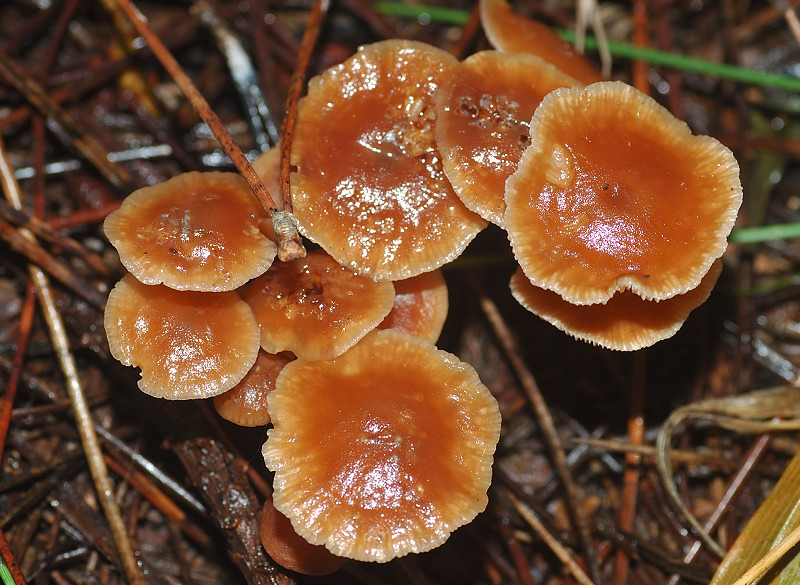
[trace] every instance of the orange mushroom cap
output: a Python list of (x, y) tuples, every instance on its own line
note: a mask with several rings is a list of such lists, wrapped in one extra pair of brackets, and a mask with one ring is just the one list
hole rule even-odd
[(161, 285), (144, 285), (130, 274), (123, 277), (109, 295), (104, 316), (104, 324), (112, 356), (124, 365), (141, 367), (141, 377), (137, 385), (143, 392), (156, 397), (174, 400), (206, 398), (219, 394), (235, 386), (245, 375), (256, 360), (259, 344), (259, 327), (249, 307), (235, 292), (207, 293), (189, 291), (179, 292)]
[(339, 569), (347, 562), (346, 558), (335, 556), (323, 546), (310, 544), (295, 532), (289, 519), (275, 509), (271, 496), (264, 503), (260, 518), (259, 530), (261, 543), (270, 558), (286, 569), (299, 573), (309, 575), (324, 575), (332, 573)]
[(579, 82), (535, 56), (526, 54), (507, 55), (494, 51), (484, 51), (474, 54), (444, 73), (436, 99), (437, 110), (436, 133), (437, 146), (442, 156), (443, 167), (457, 194), (468, 208), (497, 225), (502, 226), (505, 209), (504, 197), (505, 181), (516, 169), (522, 154), (530, 140), (528, 126), (532, 115), (544, 96), (556, 88), (578, 86)]
[(497, 404), (472, 367), (428, 342), (394, 330), (374, 331), (342, 356), (328, 361), (295, 360), (284, 368), (270, 397), (269, 409), (274, 425), (262, 450), (267, 466), (274, 471), (274, 505), (291, 520), (296, 531), (309, 542), (326, 546), (334, 554), (358, 560), (384, 562), (411, 552), (428, 551), (445, 541), (454, 529), (471, 521), (486, 505), (493, 453), (499, 437), (500, 417)]
[(509, 3), (505, 0), (480, 0), (480, 20), (485, 33), (492, 46), (499, 51), (510, 54), (525, 53), (536, 55), (582, 83), (589, 84), (603, 79), (599, 71), (567, 42), (563, 40), (550, 28), (544, 24), (524, 17), (513, 12)]
[(259, 222), (266, 216), (245, 180), (239, 174), (214, 172), (189, 172), (174, 177), (163, 183), (142, 188), (129, 195), (118, 210), (107, 216), (104, 225), (105, 233), (118, 252), (122, 263), (137, 279), (146, 284), (163, 284), (174, 289), (219, 292), (233, 290), (263, 272), (271, 265), (278, 247), (259, 230)]
[(507, 179), (505, 223), (514, 254), (532, 285), (554, 291), (573, 304), (603, 303), (626, 288), (645, 299), (662, 300), (695, 289), (716, 258), (723, 254), (742, 199), (739, 167), (732, 153), (712, 137), (692, 135), (688, 126), (644, 94), (621, 82), (600, 82), (581, 89), (557, 89), (543, 100), (531, 122), (531, 144), (523, 155), (517, 171)]
[(619, 291), (604, 304), (576, 305), (569, 303), (553, 292), (533, 286), (520, 269), (512, 276), (510, 284), (512, 295), (522, 306), (571, 336), (612, 350), (632, 351), (647, 347), (672, 336), (678, 331), (693, 310), (707, 300), (719, 276), (722, 267), (721, 260), (717, 260), (695, 289), (661, 301), (645, 300), (630, 291)]
[(300, 103), (297, 128), (292, 149), (292, 163), (298, 168), (291, 181), (296, 216), (302, 231), (344, 265), (378, 280), (399, 280), (434, 269), (456, 258), (486, 223), (467, 209), (456, 196), (443, 170), (434, 137), (435, 111), (433, 99), (443, 72), (457, 63), (455, 58), (444, 51), (421, 42), (392, 40), (364, 46), (351, 58), (310, 81), (307, 95)]
[(283, 354), (271, 354), (260, 350), (254, 364), (243, 378), (237, 385), (223, 393), (213, 397), (213, 405), (220, 416), (226, 420), (235, 424), (246, 427), (264, 426), (270, 423), (270, 419), (267, 407), (267, 397), (274, 388), (275, 381), (282, 368), (294, 358)]
[(390, 312), (377, 328), (384, 329), (395, 329), (427, 340), (432, 343), (436, 343), (440, 335), (447, 317), (449, 302), (447, 285), (440, 269), (407, 279), (394, 282), (395, 296), (393, 307)]
[(344, 352), (380, 323), (391, 311), (394, 300), (394, 288), (390, 282), (377, 282), (365, 276), (358, 275), (343, 267), (322, 250), (316, 250), (302, 259), (274, 264), (265, 274), (255, 280), (247, 287), (244, 298), (251, 307), (261, 327), (261, 347), (270, 354), (288, 350), (301, 358), (315, 360), (332, 358)]

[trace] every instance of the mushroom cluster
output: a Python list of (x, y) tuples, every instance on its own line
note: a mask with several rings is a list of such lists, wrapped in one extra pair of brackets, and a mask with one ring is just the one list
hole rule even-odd
[[(106, 222), (105, 229), (129, 272), (111, 293), (104, 319), (112, 354), (124, 364), (142, 367), (141, 390), (168, 399), (212, 397), (220, 415), (244, 426), (272, 425), (262, 451), (267, 467), (274, 472), (274, 494), (263, 510), (264, 547), (289, 569), (317, 574), (342, 566), (339, 557), (380, 562), (436, 547), (485, 508), (500, 425), (497, 403), (471, 366), (435, 346), (447, 313), (447, 290), (439, 267), (456, 258), (489, 221), (506, 230), (519, 267), (511, 282), (512, 295), (525, 307), (578, 338), (618, 350), (635, 350), (672, 335), (710, 292), (721, 271), (721, 256), (743, 195), (733, 154), (712, 138), (695, 136), (656, 102), (623, 83), (603, 81), (581, 57), (511, 12), (504, 0), (481, 0), (481, 18), (496, 51), (482, 51), (460, 62), (440, 49), (413, 41), (384, 41), (361, 47), (355, 55), (312, 79), (300, 104), (293, 147), (291, 189), (301, 233), (321, 247), (303, 259), (271, 264), (276, 250), (255, 199), (237, 176), (194, 172), (134, 193)], [(253, 163), (266, 185), (277, 185), (277, 148)], [(493, 32), (512, 21), (519, 43)], [(167, 194), (170, 183), (179, 184), (179, 196)]]
[(299, 112), (292, 188), (301, 230), (341, 263), (377, 280), (393, 280), (424, 272), (455, 258), (481, 225), (476, 217), (504, 227), (521, 270), (512, 281), (512, 295), (525, 307), (575, 337), (615, 350), (637, 350), (673, 335), (695, 308), (707, 299), (720, 272), (712, 267), (722, 254), (742, 200), (738, 164), (730, 151), (713, 138), (695, 135), (654, 100), (622, 82), (603, 81), (590, 64), (543, 25), (514, 15), (506, 0), (481, 0), (481, 19), (488, 38), (497, 50), (479, 52), (458, 63), (436, 48), (408, 41), (386, 41), (360, 48), (356, 55), (312, 80)]
[[(497, 403), (471, 367), (435, 346), (448, 312), (448, 293), (441, 271), (436, 269), (396, 281), (374, 279), (344, 267), (323, 250), (312, 251), (303, 259), (271, 264), (275, 248), (261, 230), (268, 226), (236, 174), (188, 173), (158, 186), (135, 191), (106, 221), (106, 231), (129, 272), (109, 295), (104, 323), (112, 354), (124, 364), (141, 367), (140, 390), (165, 399), (211, 398), (220, 416), (242, 426), (272, 425), (264, 451), (266, 464), (276, 472), (274, 499), (262, 511), (262, 534), (266, 550), (290, 570), (315, 574), (335, 570), (349, 558), (382, 562), (408, 553), (430, 550), (485, 508), (500, 420)], [(266, 185), (277, 180), (277, 148), (254, 162)]]

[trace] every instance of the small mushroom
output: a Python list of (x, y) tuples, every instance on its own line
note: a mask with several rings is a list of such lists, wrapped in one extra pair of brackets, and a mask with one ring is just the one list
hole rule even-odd
[(603, 79), (599, 71), (567, 42), (560, 39), (554, 31), (544, 24), (524, 17), (513, 12), (511, 5), (505, 0), (480, 0), (480, 20), (485, 33), (490, 43), (495, 49), (508, 54), (527, 53), (539, 56), (544, 60), (584, 84), (594, 83)]
[(522, 306), (571, 336), (612, 350), (632, 351), (647, 347), (672, 336), (680, 329), (690, 313), (708, 298), (719, 276), (722, 267), (721, 260), (717, 260), (695, 289), (661, 301), (645, 300), (630, 291), (619, 291), (604, 304), (576, 305), (569, 303), (553, 292), (533, 286), (520, 269), (511, 277), (511, 294)]
[(309, 81), (308, 95), (301, 100), (291, 162), (298, 168), (292, 179), (292, 194), (301, 230), (342, 264), (377, 280), (401, 280), (436, 268), (456, 258), (486, 223), (467, 209), (455, 194), (443, 170), (434, 139), (435, 109), (433, 98), (443, 72), (458, 62), (447, 52), (422, 42), (389, 40), (361, 47), (353, 57)]
[(295, 532), (289, 519), (275, 509), (272, 499), (270, 496), (264, 503), (260, 518), (260, 539), (263, 547), (273, 561), (288, 570), (307, 575), (325, 575), (335, 572), (347, 562), (346, 558), (335, 556), (323, 546), (310, 544)]
[(240, 426), (249, 427), (265, 426), (270, 423), (270, 419), (267, 407), (267, 397), (274, 387), (275, 381), (283, 366), (294, 358), (284, 353), (280, 354), (271, 354), (260, 350), (254, 364), (244, 377), (237, 385), (223, 393), (213, 397), (213, 405), (220, 416), (226, 420)]
[(188, 172), (174, 177), (163, 183), (142, 188), (129, 195), (118, 210), (107, 216), (104, 225), (105, 233), (118, 252), (122, 263), (142, 283), (153, 285), (162, 283), (173, 289), (217, 292), (233, 290), (262, 273), (271, 265), (278, 247), (260, 231), (259, 222), (266, 217), (257, 200), (244, 179), (239, 174), (214, 172)]
[(262, 450), (268, 468), (274, 471), (274, 506), (289, 518), (296, 531), (311, 544), (323, 545), (335, 555), (363, 561), (385, 562), (405, 554), (430, 550), (444, 542), (453, 530), (469, 522), (486, 507), (493, 455), (499, 436), (500, 416), (497, 404), (472, 367), (426, 341), (394, 330), (374, 331), (340, 357), (326, 361), (297, 360), (284, 367), (268, 402), (273, 425)]
[(440, 268), (408, 279), (394, 282), (395, 296), (394, 303), (391, 311), (378, 327), (380, 329), (395, 329), (427, 340), (432, 343), (436, 343), (440, 335), (447, 317), (449, 302), (447, 285)]
[(692, 136), (690, 128), (649, 97), (622, 82), (600, 82), (583, 88), (557, 89), (543, 100), (531, 121), (531, 144), (524, 153), (516, 172), (507, 179), (505, 224), (515, 257), (533, 285), (555, 292), (572, 304), (601, 304), (626, 288), (644, 299), (662, 300), (696, 289), (716, 258), (722, 255), (743, 197), (738, 165), (731, 151), (709, 136)]
[(314, 360), (329, 359), (344, 352), (380, 323), (392, 309), (394, 298), (394, 289), (391, 282), (377, 282), (365, 276), (358, 275), (338, 263), (322, 250), (316, 250), (302, 259), (274, 264), (265, 274), (256, 279), (245, 289), (244, 298), (251, 307), (261, 327), (261, 348), (270, 353), (290, 351), (300, 358)]
[(143, 392), (156, 397), (174, 400), (207, 398), (222, 393), (239, 383), (256, 360), (259, 344), (259, 327), (248, 305), (234, 292), (210, 293), (174, 290), (161, 285), (144, 285), (128, 273), (114, 288), (109, 295), (104, 316), (104, 324), (112, 356), (124, 365), (141, 367), (141, 377), (137, 385)]
[(522, 154), (530, 140), (528, 125), (534, 112), (544, 96), (556, 88), (578, 86), (579, 82), (537, 57), (527, 54), (507, 55), (494, 51), (484, 51), (474, 54), (444, 73), (436, 99), (437, 110), (436, 133), (437, 146), (442, 156), (443, 167), (457, 194), (467, 207), (484, 218), (502, 227), (505, 210), (504, 195), (505, 181), (516, 169)]

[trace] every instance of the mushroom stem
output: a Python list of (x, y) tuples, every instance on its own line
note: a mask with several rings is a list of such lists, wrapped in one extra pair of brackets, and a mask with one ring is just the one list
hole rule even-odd
[[(284, 118), (282, 127), (280, 176), (281, 194), (284, 210), (291, 213), (293, 208), (290, 185), (291, 163), (291, 150), (296, 122), (298, 101), (305, 81), (306, 73), (312, 52), (321, 28), (322, 23), (330, 5), (330, 0), (315, 0), (311, 11), (297, 56), (287, 96), (285, 110), (286, 114)], [(273, 219), (273, 225), (278, 225)]]
[[(116, 0), (117, 4), (124, 12), (138, 32), (146, 41), (155, 55), (188, 99), (198, 114), (209, 127), (238, 170), (245, 179), (271, 219), (278, 211), (274, 200), (246, 158), (216, 114), (166, 47), (149, 27), (144, 16), (130, 0)], [(278, 258), (284, 261), (305, 257), (305, 250), (301, 241), (296, 222), (287, 222), (280, 233), (276, 230), (279, 237), (278, 246)], [(291, 216), (291, 208), (286, 212)]]

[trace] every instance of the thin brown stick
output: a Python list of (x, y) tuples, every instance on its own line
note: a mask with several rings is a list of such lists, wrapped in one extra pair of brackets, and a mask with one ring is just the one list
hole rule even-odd
[(90, 251), (74, 239), (61, 235), (50, 227), (48, 223), (14, 208), (0, 199), (0, 217), (16, 225), (27, 229), (39, 238), (59, 246), (81, 258), (87, 265), (101, 274), (108, 276), (112, 275), (113, 271), (100, 256)]
[(162, 491), (142, 473), (132, 468), (131, 464), (125, 465), (106, 455), (104, 459), (108, 467), (128, 483), (167, 518), (178, 526), (185, 534), (191, 538), (205, 550), (211, 550), (213, 543), (206, 531), (187, 518), (186, 514)]
[(291, 152), (297, 116), (297, 108), (300, 94), (305, 84), (306, 75), (310, 59), (324, 19), (330, 4), (330, 0), (315, 0), (306, 27), (290, 81), (282, 127), (280, 179), (283, 209), (290, 212), (293, 210), (292, 204), (290, 183), (291, 165)]
[[(632, 398), (629, 409), (628, 426), (628, 437), (631, 445), (642, 445), (644, 436), (644, 417), (643, 413), (644, 405), (646, 349), (635, 353), (633, 357), (633, 369)], [(626, 467), (623, 477), (622, 505), (619, 514), (619, 529), (624, 532), (633, 533), (637, 505), (639, 486), (641, 457), (632, 451), (626, 454)], [(615, 561), (615, 571), (613, 583), (617, 585), (623, 585), (628, 582), (628, 576), (630, 556), (625, 550), (619, 549)]]
[(10, 248), (24, 255), (30, 262), (49, 274), (95, 306), (102, 309), (105, 305), (106, 298), (84, 280), (77, 276), (65, 265), (44, 250), (36, 241), (26, 237), (6, 221), (0, 218), (0, 239), (6, 242)]
[(520, 515), (561, 561), (570, 572), (577, 582), (583, 585), (594, 585), (592, 581), (584, 572), (567, 549), (561, 545), (559, 541), (549, 532), (539, 520), (531, 509), (508, 490), (505, 494), (512, 502)]
[(503, 519), (499, 523), (500, 532), (519, 576), (521, 585), (537, 585), (531, 573), (531, 568), (526, 555), (519, 541), (507, 523)]
[(25, 585), (26, 581), (24, 576), (18, 565), (6, 539), (2, 531), (0, 531), (0, 554), (6, 566), (16, 585)]
[(108, 160), (106, 151), (94, 138), (79, 127), (60, 106), (49, 97), (44, 89), (29, 76), (25, 72), (20, 65), (6, 55), (0, 55), (0, 76), (16, 88), (37, 109), (51, 122), (55, 124), (71, 137), (72, 145), (83, 153), (86, 158), (98, 169), (109, 182), (118, 187), (122, 187), (132, 182), (132, 178), (124, 168)]
[[(130, 583), (134, 585), (144, 585), (135, 554), (121, 512), (117, 503), (94, 429), (90, 410), (83, 391), (77, 366), (69, 348), (69, 340), (48, 280), (43, 270), (31, 264), (29, 269), (58, 360), (66, 380), (66, 385), (72, 405), (78, 431), (99, 501), (111, 529), (124, 572)], [(5, 196), (14, 207), (21, 209), (22, 201), (12, 168), (8, 161), (4, 142), (0, 134), (0, 178)], [(34, 237), (27, 232), (29, 238)]]
[(25, 353), (27, 349), (33, 322), (35, 303), (35, 293), (33, 285), (29, 282), (26, 288), (26, 293), (20, 316), (17, 339), (17, 347), (12, 360), (11, 370), (7, 379), (2, 404), (2, 413), (0, 413), (0, 457), (4, 454), (6, 441), (14, 402), (21, 378)]
[(569, 469), (563, 446), (551, 414), (545, 400), (541, 393), (535, 378), (523, 361), (515, 339), (495, 304), (485, 292), (476, 277), (472, 276), (470, 281), (479, 299), (482, 310), (503, 347), (504, 351), (532, 406), (541, 431), (547, 444), (558, 474), (564, 487), (570, 519), (577, 534), (585, 560), (595, 581), (599, 581), (599, 570), (590, 532), (585, 516), (580, 513), (580, 499), (577, 488)]
[[(762, 434), (751, 448), (744, 462), (731, 480), (725, 493), (718, 503), (715, 509), (706, 521), (703, 527), (706, 533), (712, 533), (716, 528), (732, 500), (755, 468), (756, 464), (767, 450), (772, 437), (770, 434)], [(700, 540), (695, 540), (687, 552), (683, 559), (684, 564), (691, 564), (703, 544)], [(673, 575), (668, 582), (668, 585), (676, 585), (679, 580), (679, 576)]]
[(98, 222), (103, 221), (107, 215), (120, 208), (121, 202), (115, 201), (98, 208), (80, 209), (68, 214), (49, 218), (45, 221), (52, 229), (57, 230), (64, 228), (76, 227)]
[(115, 0), (116, 4), (125, 14), (139, 33), (146, 41), (155, 55), (191, 103), (193, 107), (210, 129), (238, 170), (246, 180), (257, 198), (271, 219), (278, 239), (278, 256), (280, 260), (287, 261), (304, 257), (305, 251), (297, 227), (297, 223), (291, 211), (279, 211), (273, 198), (243, 153), (211, 107), (167, 48), (149, 27), (144, 16), (130, 0)]

